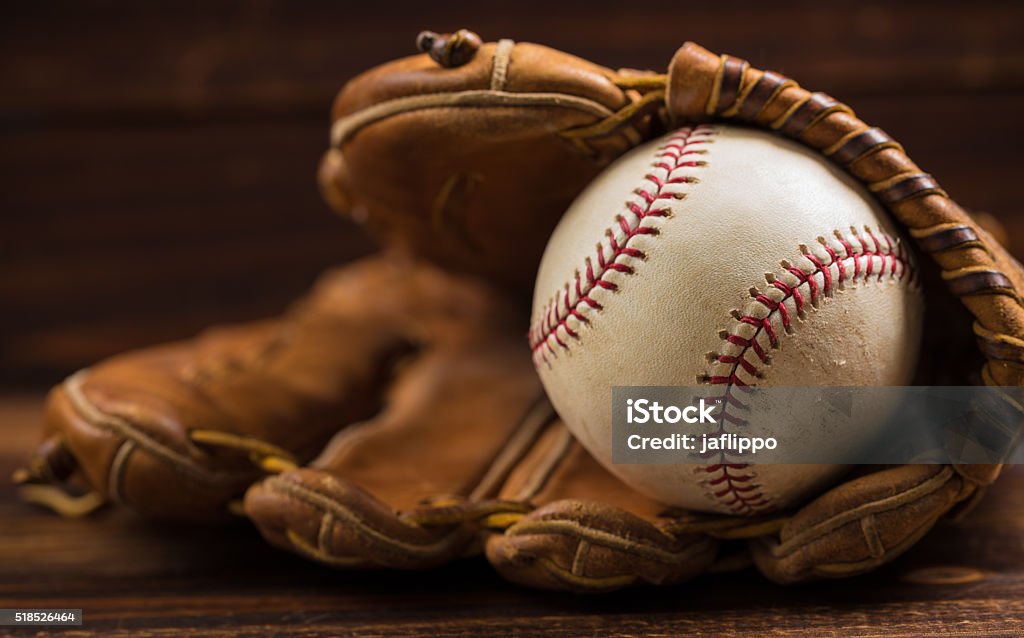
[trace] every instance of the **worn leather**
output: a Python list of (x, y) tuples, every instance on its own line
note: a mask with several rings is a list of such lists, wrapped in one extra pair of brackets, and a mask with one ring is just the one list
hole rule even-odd
[[(409, 364), (420, 371), (404, 378), (416, 388), (395, 387), (393, 407), (374, 418), (343, 431), (312, 465), (271, 477), (250, 487), (244, 509), (270, 543), (319, 562), (341, 568), (423, 569), (479, 552), (484, 542), (491, 562), (511, 580), (531, 586), (579, 591), (608, 591), (639, 582), (666, 584), (684, 581), (707, 569), (716, 559), (719, 541), (702, 530), (673, 530), (677, 516), (662, 516), (666, 505), (640, 494), (610, 474), (578, 444), (544, 400), (526, 350), (512, 338), (505, 346), (451, 359), (424, 349), (423, 360)], [(428, 384), (419, 374), (432, 376)]]
[(1024, 331), (1024, 315), (1019, 292), (1024, 281), (1024, 269), (945, 192), (933, 177), (922, 171), (886, 133), (859, 120), (847, 106), (822, 93), (811, 93), (786, 77), (756, 69), (738, 58), (714, 55), (696, 44), (688, 43), (677, 52), (670, 66), (667, 100), (670, 115), (680, 121), (715, 117), (738, 120), (776, 131), (822, 153), (867, 187), (908, 231), (920, 249), (931, 257), (948, 289), (976, 318), (975, 331), (988, 360), (983, 372), (986, 382), (996, 385), (1019, 385), (1024, 379), (1020, 339)]
[[(416, 351), (409, 355), (385, 390), (382, 410), (340, 431), (315, 460), (305, 467), (282, 473), (252, 486), (245, 498), (245, 511), (270, 542), (329, 564), (350, 567), (422, 568), (446, 562), (478, 545), (478, 519), (496, 510), (487, 501), (494, 498), (505, 477), (552, 416), (522, 340), (523, 315), (496, 290), (478, 286), (460, 298), (452, 295), (454, 284), (439, 280), (420, 291), (446, 312), (408, 314), (407, 320), (418, 326)], [(522, 511), (526, 504), (516, 503), (514, 511)]]
[[(334, 110), (333, 145), (321, 164), (320, 179), (327, 202), (366, 222), (388, 246), (389, 255), (426, 255), (454, 270), (481, 272), (525, 296), (546, 235), (573, 196), (610, 160), (639, 141), (653, 126), (664, 88), (652, 95), (634, 71), (616, 73), (575, 57), (537, 45), (500, 42), (460, 49), (444, 38), (434, 38), (431, 53), (395, 61), (354, 79), (340, 93)], [(19, 475), (26, 496), (70, 513), (92, 508), (54, 500), (55, 493), (37, 487), (83, 479), (95, 493), (155, 516), (201, 519), (222, 516), (225, 503), (263, 473), (308, 460), (336, 429), (374, 413), (380, 400), (372, 379), (408, 346), (391, 332), (360, 336), (366, 325), (383, 328), (379, 313), (366, 307), (358, 330), (340, 329), (326, 302), (301, 315), (303, 324), (326, 322), (322, 330), (334, 335), (322, 347), (313, 339), (292, 341), (281, 349), (279, 333), (292, 331), (295, 315), (263, 327), (218, 329), (198, 340), (122, 356), (100, 364), (56, 389), (49, 403), (47, 437), (29, 471)], [(324, 379), (310, 379), (325, 368), (331, 373)], [(355, 340), (348, 346), (338, 335)]]
[(359, 222), (387, 245), (397, 246), (449, 268), (482, 275), (526, 297), (531, 289), (545, 239), (575, 195), (610, 161), (642, 140), (655, 124), (651, 116), (662, 100), (630, 87), (630, 73), (619, 73), (541, 45), (505, 41), (484, 44), (460, 66), (443, 67), (426, 54), (396, 60), (362, 74), (345, 84), (333, 107), (332, 149), (323, 158), (319, 179), (326, 198), (338, 211)]
[[(883, 204), (929, 258), (921, 262), (921, 278), (930, 309), (924, 328), (924, 346), (915, 381), (925, 383), (1020, 385), (1024, 361), (1024, 318), (1020, 298), (1023, 269), (994, 239), (906, 156), (902, 148), (887, 135), (857, 119), (849, 108), (822, 94), (810, 93), (785, 76), (756, 69), (739, 59), (715, 55), (690, 42), (675, 55), (668, 73), (667, 110), (677, 126), (718, 119), (735, 120), (782, 133), (820, 152), (861, 183)], [(775, 582), (788, 583), (861, 574), (892, 560), (917, 542), (943, 515), (963, 516), (998, 476), (999, 466), (906, 466), (876, 470), (861, 468), (861, 476), (838, 485), (790, 513), (744, 526), (737, 517), (712, 521), (682, 514), (673, 530), (694, 531), (731, 538), (749, 538), (750, 553), (760, 571)], [(586, 547), (583, 541), (573, 549), (556, 544), (566, 536), (554, 528), (522, 537), (513, 551), (506, 550), (514, 526), (488, 546), (488, 556), (508, 578), (533, 585), (579, 588), (579, 581), (555, 577), (550, 565), (571, 566), (573, 551)], [(628, 542), (616, 546), (617, 557), (607, 560), (635, 578), (631, 582), (647, 582), (652, 571)], [(516, 562), (508, 556), (529, 556)], [(612, 534), (618, 541), (631, 537)]]
[[(715, 563), (726, 564), (729, 559), (722, 556), (719, 539), (705, 527), (679, 528), (681, 518), (696, 522), (697, 516), (675, 510), (633, 489), (605, 469), (575, 439), (560, 420), (555, 419), (511, 474), (499, 494), (503, 502), (528, 503), (535, 507), (527, 514), (509, 518), (486, 538), (486, 557), (503, 576), (514, 582), (533, 587), (591, 593), (618, 589), (637, 584), (666, 585), (686, 581), (711, 568)], [(732, 517), (700, 521), (714, 528), (750, 522)]]
[(279, 320), (212, 329), (196, 339), (120, 355), (77, 374), (53, 390), (47, 402), (41, 477), (64, 481), (73, 475), (85, 479), (92, 490), (152, 517), (205, 521), (227, 517), (230, 500), (240, 498), (250, 483), (272, 472), (312, 460), (341, 428), (375, 415), (389, 397), (386, 391), (403, 362), (431, 338), (431, 331), (456, 323), (464, 312), (490, 324), (516, 323), (520, 309), (497, 298), (486, 302), (488, 314), (479, 314), (483, 305), (474, 284), (429, 267), (390, 257), (376, 257), (326, 273), (310, 295)]

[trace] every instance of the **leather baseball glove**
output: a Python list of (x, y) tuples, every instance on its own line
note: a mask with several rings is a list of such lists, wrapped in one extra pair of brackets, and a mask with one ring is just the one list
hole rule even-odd
[[(202, 521), (223, 518), (253, 480), (311, 460), (340, 429), (381, 414), (391, 388), (401, 385), (406, 368), (395, 366), (429, 350), (419, 323), (466, 298), (464, 323), (492, 323), (496, 353), (509, 335), (502, 323), (518, 319), (510, 339), (523, 347), (528, 310), (524, 302), (547, 235), (571, 200), (606, 164), (649, 134), (659, 101), (633, 86), (632, 77), (538, 45), (486, 44), (467, 31), (451, 37), (422, 36), (420, 43), (427, 53), (393, 62), (355, 78), (340, 92), (334, 111), (333, 146), (322, 162), (320, 181), (327, 201), (364, 224), (381, 242), (387, 255), (325, 276), (310, 296), (281, 319), (209, 331), (194, 340), (119, 356), (76, 374), (53, 390), (48, 400), (44, 440), (35, 458), (16, 477), (26, 498), (70, 515), (84, 514), (111, 500), (156, 517)], [(478, 414), (455, 388), (444, 397), (463, 420), (489, 431), (490, 410)], [(537, 385), (526, 357), (519, 373), (512, 364), (495, 364), (495, 369)], [(519, 402), (493, 412), (505, 415), (527, 409)], [(420, 375), (425, 393), (431, 386), (429, 375)]]
[[(914, 544), (943, 516), (964, 514), (999, 473), (999, 466), (908, 466), (861, 469), (847, 480), (797, 509), (754, 519), (689, 513), (668, 508), (625, 487), (588, 456), (555, 418), (538, 429), (535, 411), (523, 415), (518, 431), (498, 452), (484, 454), (456, 480), (447, 472), (456, 466), (400, 452), (394, 464), (416, 480), (404, 483), (386, 473), (368, 477), (352, 465), (387, 451), (374, 440), (377, 429), (398, 426), (370, 423), (357, 440), (342, 434), (311, 467), (287, 472), (251, 487), (245, 509), (271, 542), (329, 564), (347, 567), (424, 567), (474, 550), (482, 533), (488, 559), (509, 579), (532, 586), (598, 592), (637, 583), (672, 583), (706, 570), (736, 567), (749, 555), (766, 576), (780, 583), (859, 574), (887, 562)], [(581, 131), (598, 139), (632, 125), (630, 117), (654, 115), (636, 128), (651, 135), (663, 126), (713, 119), (734, 119), (775, 130), (815, 148), (865, 183), (933, 260), (923, 274), (931, 311), (918, 383), (1017, 385), (1021, 382), (1021, 267), (884, 133), (856, 119), (849, 108), (777, 74), (761, 72), (734, 58), (714, 55), (690, 43), (679, 50), (666, 75), (626, 72), (613, 81), (637, 92), (643, 109), (628, 107), (598, 123), (560, 132), (570, 142)], [(422, 139), (407, 112), (396, 121), (374, 119), (375, 135), (346, 137), (352, 116), (343, 108), (335, 112), (342, 131), (324, 165), (339, 167), (337, 174), (325, 170), (327, 187), (343, 182), (360, 217), (390, 221), (399, 214), (427, 216), (432, 195), (447, 193), (442, 177), (403, 209), (382, 207), (393, 187), (354, 177), (366, 173), (357, 157), (370, 158), (373, 169), (398, 174), (404, 162), (380, 140), (389, 140), (387, 128), (394, 122), (406, 141)], [(516, 63), (518, 52), (534, 48), (506, 43), (481, 46), (467, 64), (478, 64), (494, 73), (533, 68)], [(440, 422), (433, 426), (432, 450), (459, 445), (459, 433)], [(461, 263), (446, 252), (436, 257), (448, 265), (495, 277), (489, 262)], [(543, 65), (545, 76), (565, 71), (566, 57), (552, 55)], [(457, 175), (449, 156), (431, 166), (440, 175)], [(516, 243), (512, 254), (539, 254), (540, 247)], [(435, 39), (435, 53), (464, 39)], [(424, 128), (433, 128), (439, 114), (420, 114)], [(550, 228), (551, 221), (529, 219), (530, 228)], [(443, 493), (429, 489), (444, 475)], [(451, 233), (452, 245), (459, 246), (459, 233)]]
[(341, 90), (334, 104), (331, 144), (321, 164), (320, 181), (325, 198), (335, 209), (359, 223), (388, 246), (404, 249), (449, 269), (477, 274), (528, 299), (543, 248), (558, 219), (577, 194), (613, 159), (663, 128), (655, 116), (664, 103), (664, 86), (652, 85), (646, 74), (625, 70), (616, 72), (544, 46), (507, 40), (485, 44), (465, 29), (450, 36), (422, 33), (418, 43), (427, 53), (390, 62), (354, 78)]
[[(311, 375), (281, 367), (280, 376), (265, 375), (259, 366), (222, 364), (245, 353), (275, 353), (305, 371), (308, 352), (283, 339), (277, 347), (240, 346), (211, 358), (231, 382), (206, 388), (180, 373), (207, 351), (192, 343), (174, 349), (166, 358), (158, 350), (122, 359), (119, 380), (93, 386), (79, 376), (76, 388), (104, 410), (98, 415), (75, 406), (65, 383), (49, 404), (51, 436), (24, 479), (30, 484), (63, 479), (76, 467), (95, 490), (151, 513), (196, 519), (216, 516), (251, 483), (243, 510), (273, 543), (334, 566), (424, 568), (483, 548), (498, 570), (513, 581), (540, 587), (601, 591), (637, 583), (676, 583), (710, 568), (733, 568), (750, 556), (770, 579), (785, 582), (858, 574), (894, 558), (950, 513), (964, 512), (998, 474), (999, 467), (901, 466), (863, 472), (795, 510), (756, 519), (690, 514), (663, 506), (619, 483), (577, 445), (544, 401), (529, 364), (524, 297), (550, 230), (568, 203), (613, 158), (668, 126), (703, 119), (736, 119), (776, 129), (823, 152), (863, 181), (933, 257), (933, 284), (928, 294), (933, 318), (947, 304), (950, 313), (932, 321), (930, 357), (920, 368), (952, 383), (969, 383), (972, 371), (993, 386), (1020, 384), (1024, 313), (1020, 309), (1021, 267), (887, 137), (857, 120), (845, 106), (727, 56), (715, 56), (694, 45), (683, 46), (665, 75), (620, 70), (618, 73), (534, 44), (482, 43), (466, 31), (450, 37), (423, 36), (420, 45), (429, 53), (386, 65), (352, 81), (336, 102), (331, 147), (319, 173), (327, 201), (365, 224), (394, 254), (410, 254), (440, 265), (440, 268), (391, 256), (353, 268), (339, 279), (337, 297), (360, 302), (307, 302), (318, 322), (320, 315), (348, 317), (309, 341), (332, 342), (310, 360)], [(335, 381), (328, 389), (282, 381), (293, 376)], [(233, 477), (215, 489), (194, 467)], [(477, 275), (489, 283), (446, 274), (442, 269)], [(193, 402), (209, 402), (206, 413), (190, 409)], [(96, 379), (118, 360), (95, 368)], [(263, 395), (280, 396), (285, 409)]]

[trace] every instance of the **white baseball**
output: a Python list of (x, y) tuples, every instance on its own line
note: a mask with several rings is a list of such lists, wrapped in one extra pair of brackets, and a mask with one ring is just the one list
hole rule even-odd
[[(537, 278), (530, 335), (535, 363), (551, 401), (572, 432), (601, 463), (631, 486), (666, 503), (691, 509), (749, 515), (789, 506), (833, 482), (845, 468), (832, 465), (616, 465), (611, 462), (611, 388), (615, 386), (720, 384), (725, 393), (746, 385), (807, 386), (907, 386), (916, 366), (923, 308), (912, 256), (898, 230), (866, 190), (815, 152), (770, 133), (738, 127), (701, 125), (681, 129), (636, 149), (608, 168), (570, 207), (549, 241)], [(828, 427), (814, 406), (795, 406), (812, 425), (801, 435), (808, 445), (844, 445), (861, 434)]]

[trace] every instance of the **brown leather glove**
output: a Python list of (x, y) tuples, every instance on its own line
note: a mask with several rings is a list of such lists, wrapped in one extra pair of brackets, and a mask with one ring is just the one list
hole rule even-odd
[[(437, 329), (409, 361), (408, 380), (383, 385), (388, 407), (358, 426), (344, 430), (308, 468), (287, 471), (249, 489), (245, 510), (272, 542), (329, 563), (345, 566), (423, 567), (478, 549), (483, 531), (489, 559), (510, 579), (531, 585), (589, 591), (612, 589), (637, 582), (668, 583), (688, 578), (717, 561), (720, 568), (741, 564), (743, 555), (717, 555), (721, 540), (749, 538), (759, 568), (778, 582), (859, 573), (891, 559), (913, 543), (945, 512), (968, 505), (998, 473), (998, 468), (899, 467), (869, 474), (840, 485), (796, 512), (763, 519), (700, 516), (666, 509), (621, 485), (587, 456), (523, 389), (537, 381), (517, 363), (511, 333), (489, 332), (486, 348), (463, 348), (458, 358), (443, 356), (452, 341)], [(540, 254), (547, 235), (517, 235), (489, 217), (530, 215), (524, 226), (550, 228), (561, 211), (542, 189), (498, 190), (484, 198), (499, 208), (464, 207), (461, 224), (449, 225), (447, 178), (431, 177), (428, 183), (401, 178), (411, 150), (440, 177), (486, 165), (487, 175), (524, 183), (531, 174), (448, 148), (435, 155), (437, 118), (459, 107), (448, 105), (429, 116), (417, 109), (393, 118), (380, 117), (352, 136), (338, 135), (343, 157), (329, 152), (321, 173), (327, 194), (407, 250), (434, 257), (451, 267), (489, 274), (516, 288), (523, 278), (504, 273), (497, 255)], [(938, 253), (943, 276), (979, 320), (974, 330), (988, 359), (984, 380), (1002, 382), (1020, 369), (1019, 267), (936, 188), (912, 189), (926, 179), (890, 180), (890, 174), (914, 170), (900, 151), (837, 108), (807, 115), (820, 98), (774, 112), (782, 98), (800, 101), (808, 94), (786, 82), (757, 90), (758, 72), (741, 67), (741, 95), (749, 106), (760, 95), (766, 105), (746, 108), (813, 144), (826, 123), (835, 128), (829, 156), (850, 159), (854, 175), (864, 175), (926, 250)], [(728, 109), (731, 90), (712, 90), (716, 83), (736, 80), (728, 61), (688, 45), (678, 54), (669, 76), (613, 73), (611, 83), (625, 88), (626, 105), (576, 128), (544, 127), (544, 120), (518, 108), (475, 104), (462, 119), (477, 117), (489, 155), (518, 149), (516, 116), (531, 124), (521, 130), (542, 163), (556, 143), (535, 134), (537, 127), (571, 141), (576, 134), (626, 138), (629, 126), (648, 136), (657, 128), (651, 109), (661, 108), (681, 121), (723, 115), (704, 103), (713, 96)], [(453, 82), (474, 65), (455, 66), (455, 57), (443, 68), (405, 80), (406, 65), (427, 65), (422, 57), (396, 64), (395, 73), (376, 76), (380, 87), (399, 86), (398, 95), (436, 93), (435, 81)], [(970, 329), (958, 329), (955, 316), (931, 323), (936, 355), (969, 357)], [(959, 358), (921, 364), (951, 383), (965, 383), (968, 367)], [(494, 52), (483, 64), (491, 79), (505, 77), (495, 44), (477, 50)], [(480, 343), (483, 320), (465, 317), (466, 343)], [(544, 66), (592, 67), (563, 54), (551, 53)], [(468, 259), (466, 235), (487, 249)], [(585, 173), (551, 171), (580, 178), (568, 198), (585, 186)], [(931, 292), (930, 305), (941, 304), (953, 298), (944, 292)], [(431, 50), (443, 63), (450, 39)], [(503, 235), (524, 243), (513, 250), (502, 242)], [(810, 117), (803, 129), (787, 122)], [(535, 72), (549, 79), (554, 71), (545, 67)], [(918, 213), (900, 212), (928, 202)], [(513, 50), (550, 51), (521, 45)], [(371, 175), (395, 177), (375, 183)]]
[[(700, 515), (668, 509), (624, 487), (590, 459), (554, 420), (525, 451), (521, 436), (504, 448), (487, 447), (487, 453), (463, 467), (462, 489), (446, 489), (440, 501), (428, 490), (415, 492), (415, 498), (399, 497), (391, 477), (363, 477), (351, 467), (355, 458), (374, 457), (384, 449), (369, 432), (364, 440), (340, 444), (316, 461), (316, 469), (292, 471), (250, 489), (246, 509), (273, 542), (329, 563), (347, 566), (419, 567), (447, 558), (474, 549), (474, 530), (485, 529), (487, 558), (509, 579), (533, 586), (589, 591), (607, 590), (639, 582), (666, 583), (683, 580), (716, 563), (719, 569), (742, 564), (742, 555), (715, 556), (722, 541), (747, 539), (751, 556), (765, 576), (780, 582), (853, 575), (884, 564), (914, 544), (942, 515), (965, 512), (1000, 472), (997, 466), (912, 466), (867, 469), (796, 510), (758, 519)], [(856, 120), (845, 107), (821, 95), (812, 95), (780, 76), (758, 72), (731, 58), (714, 56), (692, 44), (678, 53), (667, 76), (649, 76), (651, 96), (660, 93), (652, 84), (663, 82), (667, 91), (666, 110), (677, 122), (732, 117), (779, 130), (820, 150), (865, 182), (936, 261), (925, 281), (931, 310), (919, 383), (968, 384), (984, 358), (981, 378), (988, 384), (1020, 384), (1022, 317), (1018, 293), (1022, 274), (1019, 266), (884, 134)], [(433, 427), (435, 449), (443, 449), (460, 436), (440, 422)], [(419, 484), (430, 485), (439, 469), (422, 459), (414, 469)], [(399, 454), (396, 464), (406, 468), (414, 454)], [(508, 476), (495, 488), (495, 476)], [(978, 337), (980, 353), (969, 342)]]
[[(47, 404), (44, 441), (39, 454), (18, 477), (25, 497), (70, 515), (82, 513), (106, 500), (119, 501), (148, 516), (198, 521), (226, 518), (229, 506), (255, 479), (311, 460), (340, 429), (377, 414), (391, 397), (386, 390), (404, 378), (402, 363), (424, 348), (438, 330), (460, 335), (460, 321), (483, 322), (499, 332), (518, 329), (522, 311), (478, 283), (398, 258), (376, 257), (325, 274), (310, 295), (278, 320), (213, 329), (192, 340), (125, 354), (79, 372), (52, 391)], [(77, 500), (55, 486), (72, 478), (84, 483), (90, 492)], [(463, 356), (463, 345), (452, 337), (448, 354), (436, 353), (435, 358)], [(521, 384), (536, 400), (537, 384), (530, 376)], [(418, 392), (431, 392), (430, 379), (422, 379)], [(460, 404), (456, 397), (448, 397), (456, 409)]]
[[(661, 584), (684, 581), (707, 569), (716, 558), (718, 542), (702, 528), (691, 531), (678, 529), (678, 515), (662, 516), (665, 506), (632, 490), (606, 471), (575, 441), (539, 394), (517, 393), (521, 385), (541, 390), (518, 339), (439, 368), (426, 357), (406, 379), (416, 389), (395, 386), (393, 407), (375, 418), (340, 433), (320, 458), (306, 468), (289, 471), (253, 485), (246, 496), (244, 509), (271, 543), (329, 565), (344, 568), (421, 569), (480, 551), (482, 538), (489, 535), (488, 555), (508, 578), (534, 586), (585, 591), (611, 590), (641, 580)], [(707, 523), (713, 529), (750, 526), (750, 520), (734, 519)], [(429, 385), (418, 375), (431, 375)]]
[[(884, 133), (857, 120), (849, 108), (824, 95), (810, 93), (783, 76), (754, 69), (740, 59), (714, 55), (691, 43), (682, 47), (673, 60), (666, 80), (668, 112), (676, 123), (729, 118), (776, 130), (820, 151), (864, 183), (909, 231), (921, 250), (932, 257), (926, 339), (919, 383), (970, 384), (983, 360), (980, 379), (988, 385), (1020, 385), (1024, 379), (1024, 315), (1019, 294), (1024, 277), (1021, 266), (904, 154), (903, 149)], [(662, 530), (700, 532), (727, 538), (749, 538), (751, 553), (759, 569), (770, 579), (784, 583), (863, 573), (893, 559), (915, 543), (945, 514), (964, 514), (998, 475), (1000, 466), (906, 466), (877, 470), (861, 467), (861, 475), (836, 487), (796, 510), (759, 523), (714, 529), (713, 517), (680, 517), (675, 525), (663, 519)], [(488, 543), (488, 556), (505, 575), (516, 581), (542, 586), (579, 587), (581, 582), (565, 576), (569, 566), (576, 567), (580, 550), (592, 551), (590, 539), (567, 549), (565, 529), (573, 527), (561, 516), (551, 526), (550, 505), (527, 516)], [(607, 550), (617, 546), (618, 557), (607, 560), (633, 576), (633, 581), (658, 582), (626, 534), (614, 533), (601, 544)], [(970, 314), (950, 303), (957, 297)], [(592, 581), (583, 588), (601, 588)], [(975, 338), (980, 352), (969, 343)]]
[[(24, 496), (70, 515), (87, 512), (107, 500), (119, 501), (152, 516), (197, 520), (222, 517), (227, 503), (266, 472), (309, 461), (338, 429), (378, 412), (393, 359), (411, 348), (405, 330), (390, 326), (420, 306), (444, 306), (456, 285), (417, 283), (423, 276), (398, 277), (384, 285), (385, 267), (372, 262), (326, 278), (310, 298), (281, 321), (212, 331), (196, 340), (123, 355), (75, 375), (53, 391), (48, 402), (46, 440), (27, 471), (18, 474)], [(630, 72), (617, 73), (543, 46), (506, 42), (486, 44), (462, 31), (454, 37), (420, 37), (425, 53), (381, 66), (351, 81), (340, 93), (335, 107), (334, 146), (324, 159), (319, 177), (326, 200), (368, 225), (389, 247), (389, 254), (419, 254), (452, 269), (484, 274), (526, 294), (548, 233), (571, 199), (607, 162), (642, 139), (663, 96), (649, 96)], [(516, 334), (525, 333), (526, 307), (514, 307), (523, 321)], [(82, 488), (89, 492), (76, 499), (68, 493)], [(68, 489), (51, 489), (66, 481)]]
[[(931, 289), (925, 349), (932, 356), (941, 351), (969, 352), (968, 331), (955, 323), (955, 314), (942, 312), (957, 297), (973, 318), (973, 332), (984, 360), (980, 377), (986, 385), (1020, 386), (1024, 381), (1024, 314), (1020, 294), (1024, 280), (1023, 268), (940, 188), (937, 182), (913, 163), (898, 144), (885, 133), (858, 120), (850, 108), (821, 93), (809, 93), (784, 76), (755, 69), (741, 59), (715, 55), (690, 42), (679, 49), (670, 66), (666, 101), (671, 117), (681, 120), (711, 117), (737, 120), (776, 130), (819, 151), (863, 183), (909, 231), (921, 251), (932, 257), (931, 269), (947, 290)], [(778, 536), (760, 539), (754, 543), (754, 556), (761, 570), (776, 581), (789, 582), (824, 576), (841, 576), (867, 571), (901, 553), (923, 535), (939, 517), (959, 506), (961, 514), (999, 474), (999, 466), (906, 466), (883, 471), (846, 483), (812, 502), (788, 520)], [(921, 371), (938, 372), (940, 381), (921, 376), (923, 382), (969, 383), (975, 367), (938, 368), (925, 357)]]
[(384, 64), (351, 80), (340, 93), (333, 108), (332, 147), (321, 163), (320, 182), (326, 199), (340, 212), (361, 223), (388, 246), (400, 246), (448, 268), (474, 273), (509, 287), (526, 299), (532, 288), (541, 253), (553, 227), (575, 196), (606, 164), (650, 135), (660, 124), (652, 116), (664, 102), (664, 84), (652, 84), (650, 76), (630, 71), (616, 72), (544, 46), (507, 40), (483, 44), (467, 30), (452, 35), (420, 34), (420, 47), (431, 52)]

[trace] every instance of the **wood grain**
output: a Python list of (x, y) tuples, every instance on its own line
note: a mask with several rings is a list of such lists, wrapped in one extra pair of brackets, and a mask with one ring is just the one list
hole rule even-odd
[[(344, 80), (373, 65), (411, 52), (416, 31), (471, 27), (484, 36), (543, 42), (613, 67), (662, 68), (677, 46), (688, 39), (783, 72), (851, 103), (866, 120), (889, 131), (965, 205), (999, 214), (1014, 240), (1024, 239), (1024, 213), (1016, 189), (1024, 124), (1024, 6), (1003, 2), (814, 3), (795, 0), (771, 3), (585, 2), (450, 3), (305, 1), (61, 2), (47, 0), (8, 7), (0, 31), (0, 386), (39, 387), (112, 352), (193, 334), (211, 322), (241, 320), (275, 313), (308, 286), (320, 269), (372, 250), (360, 230), (328, 213), (314, 189), (313, 172), (326, 143), (328, 107)], [(0, 607), (84, 607), (87, 626), (32, 635), (179, 636), (192, 631), (214, 636), (476, 636), (480, 635), (829, 636), (1024, 635), (1024, 471), (1013, 469), (966, 522), (942, 525), (897, 563), (865, 578), (800, 587), (774, 587), (752, 572), (709, 576), (684, 586), (586, 598), (527, 591), (505, 584), (478, 558), (426, 573), (336, 572), (273, 550), (244, 522), (223, 530), (157, 526), (116, 510), (83, 520), (62, 520), (17, 501), (13, 487), (0, 480)], [(36, 438), (41, 396), (0, 398), (0, 479), (22, 462)], [(936, 585), (937, 568), (967, 577), (963, 584)]]
[(803, 83), (845, 95), (1020, 90), (1024, 84), (1024, 32), (1019, 5), (1003, 2), (973, 3), (969, 11), (958, 1), (867, 2), (842, 5), (792, 0), (767, 4), (750, 0), (721, 5), (650, 0), (644, 3), (524, 0), (511, 8), (476, 2), (428, 3), (396, 0), (383, 7), (368, 3), (344, 3), (316, 0), (299, 3), (253, 0), (208, 2), (190, 0), (168, 4), (116, 2), (25, 2), (9, 14), (2, 27), (3, 51), (19, 54), (0, 56), (0, 75), (20, 89), (4, 101), (23, 112), (40, 111), (53, 117), (80, 115), (111, 119), (113, 114), (247, 111), (281, 115), (299, 110), (321, 117), (340, 82), (371, 65), (412, 52), (414, 35), (421, 29), (448, 30), (469, 26), (489, 41), (505, 37), (548, 44), (612, 67), (661, 68), (683, 40), (695, 40), (714, 50), (727, 51), (800, 78)]
[(317, 196), (312, 175), (327, 138), (327, 113), (334, 93), (347, 78), (385, 60), (411, 53), (416, 31), (471, 26), (486, 38), (509, 37), (546, 43), (612, 66), (663, 68), (676, 48), (687, 38), (793, 75), (806, 85), (849, 101), (865, 119), (889, 131), (965, 205), (999, 214), (1016, 237), (1024, 236), (1024, 214), (1015, 188), (1024, 118), (1024, 7), (1011, 2), (933, 2), (825, 4), (792, 0), (772, 3), (584, 2), (451, 3), (227, 0), (154, 3), (43, 0), (9, 6), (0, 22), (0, 352), (0, 386), (42, 387), (91, 362), (125, 349), (191, 335), (207, 324), (272, 315), (303, 291), (324, 266), (349, 260), (373, 248), (357, 228), (331, 215)]
[[(207, 636), (582, 636), (593, 635), (664, 636), (848, 636), (897, 638), (939, 635), (974, 636), (1024, 636), (1024, 467), (1008, 472), (971, 516), (959, 524), (944, 523), (893, 565), (867, 577), (795, 587), (774, 586), (752, 571), (706, 576), (683, 586), (644, 589), (591, 597), (528, 591), (505, 583), (478, 557), (445, 568), (424, 572), (338, 572), (269, 548), (246, 522), (227, 528), (205, 529), (149, 524), (124, 511), (106, 510), (88, 519), (64, 520), (18, 501), (12, 486), (0, 481), (0, 607), (68, 607), (85, 609), (82, 631), (59, 628), (33, 636), (179, 636), (193, 630)], [(0, 398), (0, 423), (4, 424), (4, 445), (0, 447), (0, 477), (7, 477), (28, 454), (35, 437), (42, 397)], [(937, 568), (964, 578), (961, 584), (935, 584)]]

